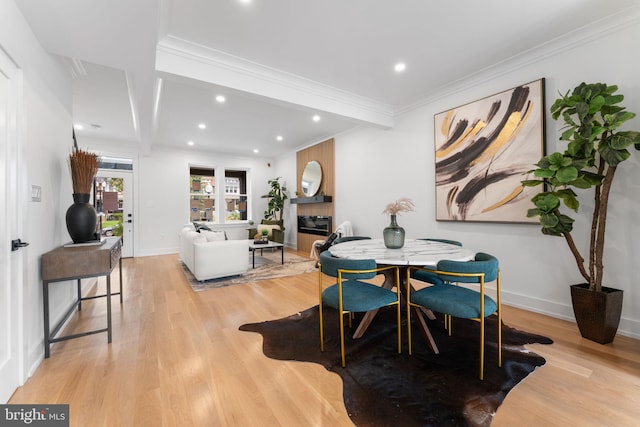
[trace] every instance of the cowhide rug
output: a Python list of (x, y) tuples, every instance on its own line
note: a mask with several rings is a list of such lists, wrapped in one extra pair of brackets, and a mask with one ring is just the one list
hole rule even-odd
[[(395, 310), (387, 308), (380, 311), (362, 338), (353, 340), (350, 331), (345, 341), (346, 351), (346, 368), (341, 368), (337, 311), (325, 308), (325, 352), (320, 352), (319, 344), (318, 306), (286, 318), (241, 326), (240, 330), (261, 333), (264, 339), (263, 350), (267, 357), (280, 360), (292, 360), (318, 363), (342, 377), (345, 406), (353, 422), (359, 426), (488, 426), (507, 393), (545, 361), (542, 357), (525, 349), (523, 344), (534, 343), (552, 344), (551, 340), (545, 337), (517, 330), (503, 324), (503, 368), (497, 367), (496, 336), (497, 317), (488, 317), (486, 324), (485, 378), (482, 382), (478, 377), (479, 361), (479, 323), (469, 320), (453, 318), (453, 335), (448, 337), (441, 319), (429, 321), (429, 326), (440, 350), (440, 355), (430, 352), (418, 330), (413, 326), (412, 356), (407, 353), (406, 318), (402, 326), (402, 354), (397, 353)], [(357, 327), (358, 316), (352, 327)]]

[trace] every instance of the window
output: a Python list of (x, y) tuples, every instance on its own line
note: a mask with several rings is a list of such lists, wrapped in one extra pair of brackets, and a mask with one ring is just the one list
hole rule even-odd
[(215, 200), (216, 196), (215, 187), (215, 170), (211, 169), (190, 167), (190, 198), (189, 215), (190, 221), (203, 221), (216, 222)]
[[(249, 209), (248, 202), (249, 198), (247, 192), (247, 171), (241, 170), (225, 170), (223, 181), (219, 176), (216, 182), (216, 169), (191, 166), (190, 171), (189, 195), (190, 193), (189, 217), (190, 221), (224, 223), (247, 222)], [(216, 188), (221, 188), (217, 192)]]
[(246, 171), (234, 170), (225, 170), (225, 191), (224, 195), (225, 199), (225, 222), (227, 222), (247, 221), (248, 203)]

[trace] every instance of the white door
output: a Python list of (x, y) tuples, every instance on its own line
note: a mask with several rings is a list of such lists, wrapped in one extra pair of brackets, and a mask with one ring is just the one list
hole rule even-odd
[(19, 238), (18, 218), (21, 211), (21, 200), (17, 192), (20, 166), (19, 148), (17, 135), (18, 111), (18, 99), (20, 87), (20, 72), (4, 53), (0, 45), (0, 221), (0, 403), (6, 403), (17, 387), (21, 385), (22, 375), (22, 344), (22, 300), (20, 292), (23, 287), (23, 250), (11, 251), (11, 240)]
[(96, 209), (100, 212), (106, 213), (102, 216), (103, 226), (103, 235), (122, 235), (122, 258), (134, 257), (133, 241), (135, 220), (133, 209), (133, 173), (129, 171), (120, 171), (116, 170), (100, 169), (96, 178), (97, 185), (96, 192)]

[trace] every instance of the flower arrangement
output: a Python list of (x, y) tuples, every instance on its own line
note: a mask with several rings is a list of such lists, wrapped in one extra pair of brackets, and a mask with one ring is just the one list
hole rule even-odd
[(401, 198), (391, 203), (387, 204), (383, 212), (384, 213), (392, 215), (396, 215), (402, 212), (409, 212), (414, 211), (415, 206), (412, 200), (408, 198)]
[(92, 192), (93, 182), (98, 170), (99, 164), (97, 155), (74, 147), (69, 157), (69, 162), (72, 178), (73, 192), (80, 194), (88, 194)]

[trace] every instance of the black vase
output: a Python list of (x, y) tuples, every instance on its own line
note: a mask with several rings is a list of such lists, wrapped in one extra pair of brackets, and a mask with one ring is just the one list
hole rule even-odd
[(73, 196), (74, 203), (68, 209), (66, 213), (66, 223), (68, 232), (72, 239), (73, 243), (85, 243), (91, 241), (96, 240), (96, 236), (97, 216), (94, 207), (88, 203), (90, 199), (90, 194), (78, 193), (74, 193)]

